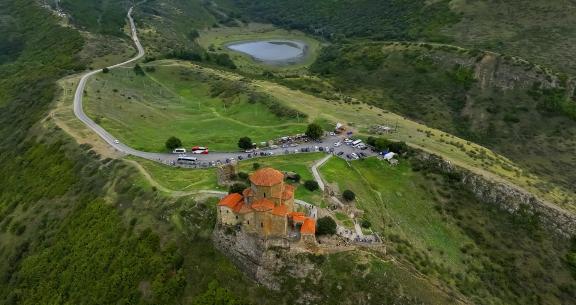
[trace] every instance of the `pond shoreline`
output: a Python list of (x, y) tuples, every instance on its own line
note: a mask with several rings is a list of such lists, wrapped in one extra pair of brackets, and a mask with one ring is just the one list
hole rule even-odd
[[(249, 57), (255, 62), (273, 66), (287, 66), (300, 64), (305, 61), (310, 54), (308, 44), (305, 42), (300, 40), (278, 39), (254, 39), (250, 40), (242, 40), (230, 42), (225, 44), (224, 47), (230, 51), (242, 54)], [(286, 58), (270, 58), (270, 54), (261, 54), (260, 56), (253, 54), (258, 52), (257, 48), (262, 48), (267, 47), (266, 44), (277, 46), (276, 52), (284, 52), (288, 53), (294, 51), (286, 49), (286, 47), (299, 50), (301, 52), (296, 55), (286, 54)], [(244, 49), (246, 50), (232, 48), (232, 46), (245, 45), (246, 48), (254, 47), (254, 50)]]

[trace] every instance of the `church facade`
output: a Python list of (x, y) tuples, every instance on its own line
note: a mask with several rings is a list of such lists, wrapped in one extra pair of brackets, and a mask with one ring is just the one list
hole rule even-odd
[(232, 193), (221, 199), (218, 205), (218, 221), (220, 225), (229, 226), (238, 226), (246, 233), (253, 234), (265, 239), (279, 239), (298, 240), (306, 242), (315, 242), (316, 223), (314, 219), (306, 216), (303, 212), (297, 212), (294, 205), (294, 199), (295, 187), (284, 182), (284, 174), (272, 168), (264, 168), (256, 171), (248, 177), (251, 185), (240, 194)]

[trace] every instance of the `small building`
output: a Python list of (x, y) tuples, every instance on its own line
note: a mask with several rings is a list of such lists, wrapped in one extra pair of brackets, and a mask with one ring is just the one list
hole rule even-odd
[(284, 174), (272, 168), (264, 168), (258, 170), (249, 176), (251, 185), (240, 194), (234, 193), (228, 195), (221, 199), (218, 205), (218, 223), (227, 226), (237, 226), (247, 233), (256, 235), (265, 239), (300, 239), (307, 242), (316, 242), (315, 237), (316, 224), (315, 220), (294, 209), (294, 199), (295, 187), (284, 182)]

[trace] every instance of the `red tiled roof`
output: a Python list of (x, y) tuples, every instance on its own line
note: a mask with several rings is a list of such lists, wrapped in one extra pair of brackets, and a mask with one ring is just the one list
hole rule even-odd
[(272, 168), (264, 168), (258, 170), (252, 174), (251, 174), (249, 178), (252, 183), (258, 186), (270, 186), (275, 185), (281, 183), (284, 179), (284, 175), (279, 171)]
[(245, 204), (244, 200), (243, 202), (242, 200), (239, 204), (238, 203), (234, 209), (233, 208), (234, 213), (243, 214), (253, 212), (253, 210), (250, 205)]
[(289, 217), (292, 217), (294, 223), (302, 222), (302, 223), (304, 222), (306, 218), (304, 213), (302, 212), (291, 212), (289, 215)]
[(282, 194), (282, 199), (285, 200), (290, 199), (294, 197), (294, 193), (295, 187), (291, 185), (287, 184), (284, 186), (284, 190)]
[(316, 226), (316, 221), (310, 218), (306, 218), (302, 226), (301, 227), (300, 233), (303, 234), (315, 234)]
[(252, 190), (251, 188), (247, 188), (242, 192), (244, 193), (242, 193), (244, 197), (248, 197), (252, 195)]
[(284, 204), (280, 204), (273, 209), (272, 213), (273, 215), (282, 216), (286, 216), (288, 213), (288, 207)]
[(221, 206), (226, 206), (232, 209), (241, 201), (243, 200), (243, 196), (237, 193), (233, 193), (231, 194), (230, 194), (221, 199), (218, 205)]
[(252, 204), (252, 208), (257, 211), (266, 211), (274, 209), (275, 207), (274, 203), (267, 199), (263, 198), (257, 201)]

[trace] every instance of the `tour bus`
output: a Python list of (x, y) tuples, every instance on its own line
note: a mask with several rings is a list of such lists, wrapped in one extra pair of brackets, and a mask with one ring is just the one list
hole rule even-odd
[(193, 157), (179, 157), (177, 160), (178, 163), (186, 164), (187, 163), (195, 163), (197, 160), (197, 158)]
[(173, 153), (176, 154), (182, 154), (187, 152), (185, 148), (177, 148), (173, 150)]
[(358, 144), (362, 143), (362, 140), (356, 140), (352, 142), (351, 145), (354, 146), (358, 145)]

